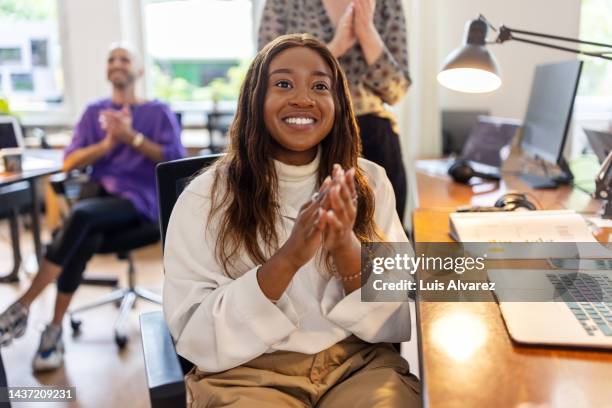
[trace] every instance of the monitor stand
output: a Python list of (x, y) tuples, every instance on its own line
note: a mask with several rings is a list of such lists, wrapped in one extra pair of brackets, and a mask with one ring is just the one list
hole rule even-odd
[(546, 166), (543, 160), (536, 158), (541, 163), (544, 170), (545, 176), (528, 173), (521, 174), (519, 178), (528, 184), (532, 189), (554, 189), (561, 185), (569, 184), (573, 181), (573, 176), (568, 164), (562, 156), (557, 164), (561, 170), (561, 174), (557, 176), (553, 177), (548, 176)]
[(521, 174), (519, 178), (526, 183), (533, 189), (555, 189), (558, 185), (556, 181), (549, 177), (533, 174), (527, 173), (525, 174)]

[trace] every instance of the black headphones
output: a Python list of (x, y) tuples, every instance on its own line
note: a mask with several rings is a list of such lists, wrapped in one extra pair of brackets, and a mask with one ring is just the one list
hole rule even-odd
[(477, 206), (467, 207), (461, 207), (457, 209), (457, 212), (496, 212), (513, 211), (522, 208), (530, 211), (537, 210), (536, 205), (529, 201), (526, 195), (521, 193), (507, 193), (500, 197), (495, 203), (493, 207), (481, 207)]
[(522, 208), (532, 211), (537, 209), (535, 205), (530, 201), (525, 194), (519, 193), (507, 193), (502, 196), (495, 202), (494, 207), (501, 208), (505, 211), (513, 211), (517, 209)]
[(463, 159), (459, 159), (452, 164), (449, 168), (448, 173), (453, 179), (455, 181), (459, 183), (468, 184), (470, 179), (473, 177), (479, 177), (483, 179), (490, 180), (499, 181), (500, 179), (499, 175), (482, 173), (474, 170), (470, 165), (468, 161)]

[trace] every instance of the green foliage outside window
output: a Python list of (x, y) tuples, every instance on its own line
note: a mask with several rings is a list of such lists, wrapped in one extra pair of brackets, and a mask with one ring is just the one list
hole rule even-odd
[[(589, 41), (612, 44), (612, 1), (608, 0), (582, 0), (581, 11), (580, 34), (580, 38)], [(612, 96), (612, 61), (609, 61), (591, 57), (583, 57), (584, 65), (580, 83), (579, 94), (586, 96)], [(583, 50), (590, 50), (593, 48), (584, 47)]]
[(218, 77), (211, 80), (206, 86), (200, 86), (196, 84), (196, 80), (178, 76), (172, 77), (161, 69), (160, 65), (156, 63), (152, 67), (152, 73), (154, 93), (155, 97), (169, 101), (194, 101), (213, 100), (217, 101), (226, 100), (231, 101), (237, 99), (240, 89), (248, 68), (250, 61), (244, 60), (237, 65), (230, 67), (227, 71), (224, 77)]
[(51, 19), (57, 14), (56, 5), (57, 7), (57, 1), (42, 0), (2, 0), (0, 3), (0, 20), (7, 21), (43, 21)]

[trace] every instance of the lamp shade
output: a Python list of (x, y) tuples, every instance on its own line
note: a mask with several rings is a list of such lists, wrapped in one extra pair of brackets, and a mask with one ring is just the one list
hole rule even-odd
[(439, 83), (448, 88), (456, 91), (472, 93), (484, 93), (493, 91), (497, 89), (501, 86), (501, 82), (498, 65), (494, 57), (487, 49), (485, 45), (485, 40), (487, 28), (486, 24), (481, 20), (475, 20), (467, 24), (466, 31), (466, 37), (463, 46), (453, 51), (446, 59), (440, 72), (437, 77)]

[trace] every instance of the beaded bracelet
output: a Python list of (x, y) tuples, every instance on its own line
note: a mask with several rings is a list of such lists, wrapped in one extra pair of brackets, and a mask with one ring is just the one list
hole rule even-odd
[(349, 276), (340, 276), (339, 278), (344, 282), (349, 282), (355, 279), (360, 278), (362, 274), (361, 271), (359, 272)]

